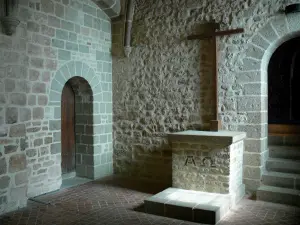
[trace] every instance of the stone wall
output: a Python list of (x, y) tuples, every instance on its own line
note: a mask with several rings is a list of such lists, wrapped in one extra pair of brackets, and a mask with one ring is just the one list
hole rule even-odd
[[(111, 25), (109, 17), (92, 1), (82, 0), (21, 0), (17, 15), (21, 22), (18, 27), (16, 33), (10, 37), (0, 33), (0, 214), (25, 205), (28, 197), (39, 195), (60, 188), (61, 180), (61, 120), (61, 109), (60, 105), (62, 87), (69, 79), (75, 76), (79, 76), (89, 84), (92, 95), (88, 100), (92, 103), (93, 112), (82, 112), (82, 116), (93, 117), (93, 126), (83, 128), (77, 127), (77, 131), (81, 129), (80, 141), (87, 141), (85, 148), (76, 147), (82, 157), (78, 157), (78, 175), (95, 178), (107, 175), (112, 173), (112, 113), (111, 58), (110, 54), (111, 40)], [(81, 112), (80, 104), (77, 104), (77, 113)], [(80, 98), (77, 102), (85, 103)]]
[[(128, 58), (124, 58), (122, 51), (113, 47), (113, 89), (114, 111), (114, 168), (117, 173), (152, 179), (170, 184), (171, 164), (169, 152), (170, 147), (165, 134), (169, 132), (191, 129), (207, 129), (208, 122), (214, 115), (213, 100), (212, 64), (210, 60), (209, 41), (187, 41), (186, 36), (204, 31), (197, 25), (212, 22), (218, 23), (223, 30), (241, 27), (246, 31), (240, 34), (218, 38), (218, 78), (219, 82), (218, 89), (218, 113), (223, 123), (223, 129), (248, 132), (245, 142), (244, 163), (244, 181), (247, 189), (251, 191), (256, 190), (260, 183), (261, 175), (265, 168), (265, 161), (268, 156), (267, 141), (267, 78), (265, 67), (268, 63), (268, 58), (283, 37), (288, 38), (289, 34), (299, 30), (299, 14), (285, 16), (281, 10), (289, 3), (294, 3), (300, 1), (278, 0), (253, 0), (249, 1), (239, 0), (218, 1), (176, 0), (155, 0), (151, 1), (143, 0), (137, 0), (133, 23), (132, 40), (132, 52)], [(113, 23), (113, 46), (122, 46), (123, 24), (121, 20)]]

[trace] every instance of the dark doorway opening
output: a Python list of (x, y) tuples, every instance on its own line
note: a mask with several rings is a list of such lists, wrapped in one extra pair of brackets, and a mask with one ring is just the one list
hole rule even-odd
[(268, 68), (268, 112), (269, 134), (274, 133), (286, 135), (300, 133), (300, 107), (297, 105), (300, 94), (300, 37), (298, 37), (290, 40), (281, 45), (274, 53), (271, 58)]

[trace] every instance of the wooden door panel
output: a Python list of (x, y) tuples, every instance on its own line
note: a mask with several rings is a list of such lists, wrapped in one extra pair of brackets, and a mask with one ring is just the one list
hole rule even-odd
[(67, 173), (75, 171), (75, 97), (74, 93), (70, 84), (66, 83), (64, 87), (62, 92), (61, 111), (61, 133), (62, 155), (62, 159), (61, 163), (62, 169), (62, 174)]

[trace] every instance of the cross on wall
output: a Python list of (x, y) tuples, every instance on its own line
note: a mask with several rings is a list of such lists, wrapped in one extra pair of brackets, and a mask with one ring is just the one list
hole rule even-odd
[(221, 31), (216, 31), (205, 34), (191, 35), (186, 38), (189, 40), (199, 40), (212, 39), (214, 44), (213, 45), (213, 59), (215, 80), (215, 85), (216, 89), (214, 93), (214, 97), (216, 102), (216, 109), (215, 113), (216, 117), (215, 120), (211, 120), (210, 123), (210, 130), (213, 131), (219, 131), (221, 128), (221, 120), (219, 120), (218, 115), (218, 88), (218, 63), (217, 50), (218, 52), (217, 45), (217, 37), (219, 36), (223, 36), (236, 34), (245, 32), (243, 28), (238, 28), (236, 29), (227, 30)]

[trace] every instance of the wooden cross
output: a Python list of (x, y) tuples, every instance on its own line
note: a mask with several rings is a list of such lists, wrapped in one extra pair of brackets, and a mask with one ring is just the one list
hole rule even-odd
[(215, 66), (214, 70), (215, 78), (215, 85), (216, 89), (214, 95), (214, 97), (216, 101), (216, 110), (215, 112), (216, 116), (215, 120), (211, 120), (210, 123), (210, 130), (213, 131), (219, 131), (221, 128), (221, 122), (218, 118), (218, 95), (217, 91), (218, 87), (218, 71), (217, 46), (217, 42), (216, 38), (219, 36), (231, 35), (234, 34), (243, 33), (245, 29), (239, 28), (237, 29), (228, 30), (222, 31), (215, 31), (212, 33), (205, 34), (193, 35), (187, 37), (188, 40), (197, 40), (212, 39), (214, 44), (213, 45), (213, 61)]

